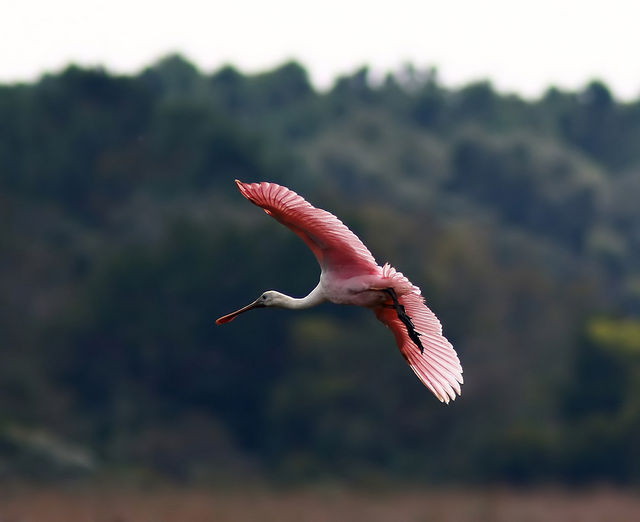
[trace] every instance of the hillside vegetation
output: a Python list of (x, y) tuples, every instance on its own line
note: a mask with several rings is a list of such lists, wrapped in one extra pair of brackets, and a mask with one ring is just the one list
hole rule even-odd
[[(439, 83), (436, 71), (406, 67), (373, 84), (365, 68), (339, 79), (327, 93), (314, 90), (302, 65), (290, 62), (264, 74), (246, 75), (229, 66), (207, 75), (179, 56), (169, 56), (133, 77), (115, 76), (104, 70), (72, 67), (29, 84), (0, 87), (0, 477), (49, 477), (116, 472), (198, 481), (232, 476), (275, 477), (282, 481), (325, 478), (381, 480), (640, 481), (640, 100), (621, 104), (599, 80), (574, 93), (551, 88), (537, 101), (500, 93), (485, 81), (452, 90)], [(233, 179), (283, 183), (338, 216), (362, 238), (380, 263), (389, 261), (419, 285), (460, 356), (466, 374), (462, 397), (444, 408), (413, 375), (396, 348), (392, 335), (368, 311), (327, 305), (306, 312), (258, 311), (218, 328), (215, 318), (253, 300), (265, 288), (302, 296), (316, 285), (319, 270), (301, 240), (243, 199)]]

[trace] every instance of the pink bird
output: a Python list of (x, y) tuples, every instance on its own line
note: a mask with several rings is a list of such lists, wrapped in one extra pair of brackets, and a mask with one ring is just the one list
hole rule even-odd
[(392, 330), (402, 355), (418, 377), (435, 395), (440, 401), (448, 403), (461, 393), (462, 368), (455, 350), (442, 333), (441, 323), (425, 303), (419, 288), (388, 264), (381, 267), (361, 240), (333, 214), (314, 207), (299, 195), (285, 187), (267, 182), (249, 184), (235, 180), (243, 196), (301, 237), (317, 258), (321, 268), (320, 282), (305, 298), (294, 298), (276, 291), (265, 291), (255, 302), (216, 320), (217, 325), (229, 322), (242, 313), (260, 307), (275, 307), (291, 309), (306, 309), (327, 301), (338, 304), (362, 306), (372, 309), (379, 320)]

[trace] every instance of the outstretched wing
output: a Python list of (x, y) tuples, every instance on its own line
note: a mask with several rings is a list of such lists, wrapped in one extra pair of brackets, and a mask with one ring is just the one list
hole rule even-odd
[(265, 212), (300, 236), (313, 252), (323, 270), (328, 271), (339, 271), (344, 275), (377, 274), (380, 269), (372, 255), (360, 239), (335, 216), (327, 211), (314, 207), (298, 194), (285, 187), (272, 183), (265, 182), (248, 184), (236, 180), (239, 190), (249, 201), (263, 208)]
[(402, 355), (418, 377), (436, 396), (440, 401), (448, 403), (462, 393), (460, 386), (463, 382), (462, 368), (457, 355), (451, 344), (442, 334), (442, 325), (435, 315), (426, 305), (419, 288), (412, 284), (400, 273), (387, 264), (383, 268), (383, 275), (389, 278), (394, 285), (405, 291), (408, 284), (412, 287), (410, 291), (398, 297), (399, 303), (405, 307), (405, 311), (410, 318), (424, 348), (423, 353), (411, 339), (405, 325), (399, 318), (395, 309), (388, 307), (379, 307), (375, 309), (376, 317), (392, 330)]

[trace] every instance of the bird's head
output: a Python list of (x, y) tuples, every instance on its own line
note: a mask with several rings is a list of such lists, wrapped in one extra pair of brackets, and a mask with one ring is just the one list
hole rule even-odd
[(236, 311), (222, 317), (216, 320), (216, 324), (223, 324), (231, 321), (239, 315), (252, 309), (266, 307), (276, 307), (281, 306), (286, 296), (276, 291), (271, 290), (264, 292), (254, 301), (248, 305)]

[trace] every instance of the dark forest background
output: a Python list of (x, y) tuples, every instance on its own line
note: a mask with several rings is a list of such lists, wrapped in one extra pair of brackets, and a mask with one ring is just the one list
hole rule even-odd
[[(436, 71), (406, 67), (374, 83), (365, 68), (338, 79), (326, 93), (315, 90), (302, 64), (288, 63), (264, 74), (246, 75), (229, 66), (205, 75), (181, 56), (169, 56), (134, 76), (116, 76), (104, 70), (72, 67), (31, 84), (0, 85), (0, 479), (120, 476), (192, 481), (265, 479), (285, 482), (310, 480), (490, 482), (640, 482), (640, 101), (617, 101), (604, 83), (594, 80), (576, 93), (551, 87), (539, 100), (496, 92), (488, 81), (453, 89), (440, 84)], [(413, 375), (396, 349), (393, 337), (367, 310), (326, 305), (310, 312), (258, 311), (218, 328), (214, 319), (251, 301), (267, 288), (302, 296), (316, 285), (319, 271), (313, 256), (297, 237), (242, 198), (233, 179), (281, 182), (339, 217), (363, 239), (380, 263), (389, 261), (419, 285), (460, 355), (465, 372), (463, 396), (443, 407)]]

